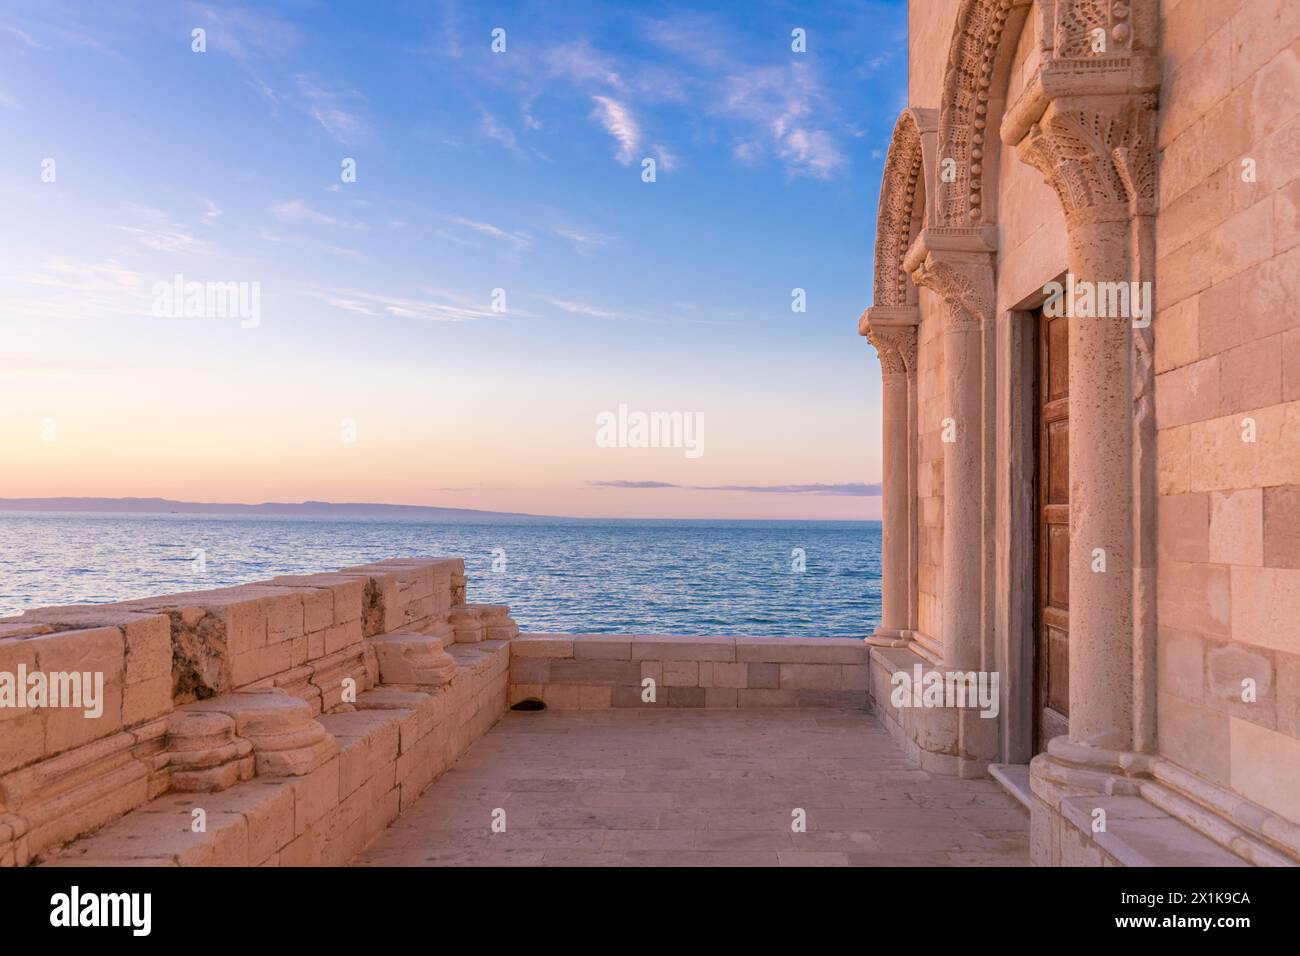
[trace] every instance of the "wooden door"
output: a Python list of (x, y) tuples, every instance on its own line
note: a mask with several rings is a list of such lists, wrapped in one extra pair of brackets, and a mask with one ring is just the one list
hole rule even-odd
[(1068, 318), (1050, 318), (1039, 312), (1035, 315), (1038, 342), (1036, 404), (1037, 408), (1036, 555), (1035, 703), (1034, 712), (1035, 752), (1041, 752), (1052, 737), (1068, 733), (1069, 691), (1069, 501)]

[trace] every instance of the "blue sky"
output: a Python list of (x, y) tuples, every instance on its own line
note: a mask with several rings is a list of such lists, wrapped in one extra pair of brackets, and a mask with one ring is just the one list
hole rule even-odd
[[(11, 222), (3, 242), (0, 395), (14, 412), (0, 421), (0, 439), (27, 452), (0, 495), (155, 495), (206, 500), (378, 500), (575, 514), (854, 518), (879, 510), (859, 485), (879, 481), (879, 373), (870, 347), (856, 335), (856, 316), (869, 302), (875, 208), (885, 145), (906, 93), (905, 4), (899, 3), (747, 4), (419, 3), (114, 4), (4, 3), (0, 17), (0, 120), (6, 129), (0, 196)], [(691, 460), (669, 449), (594, 448), (593, 416), (621, 405), (702, 413), (708, 452)], [(230, 321), (161, 319), (150, 313), (153, 285), (178, 273), (189, 279), (259, 283), (262, 319), (255, 329)], [(37, 422), (58, 421), (58, 440), (37, 445)], [(353, 420), (361, 439), (340, 448), (338, 423)], [(790, 311), (792, 288), (806, 289), (807, 312)], [(791, 51), (793, 28), (806, 30), (807, 53)], [(192, 29), (205, 29), (207, 52), (192, 52)], [(341, 182), (341, 162), (356, 160), (356, 182)], [(656, 161), (656, 182), (642, 182), (642, 159)], [(491, 51), (493, 29), (505, 30), (505, 53)], [(41, 181), (43, 160), (55, 159), (55, 182)], [(491, 309), (494, 289), (505, 290), (505, 312)]]

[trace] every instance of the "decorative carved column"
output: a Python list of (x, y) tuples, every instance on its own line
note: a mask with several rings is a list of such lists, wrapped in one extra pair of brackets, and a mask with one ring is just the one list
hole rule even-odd
[(944, 501), (942, 605), (943, 663), (949, 667), (966, 670), (982, 668), (982, 588), (981, 584), (983, 513), (982, 330), (991, 322), (993, 310), (993, 260), (983, 237), (971, 229), (956, 234), (926, 229), (924, 258), (915, 264), (913, 277), (917, 285), (931, 289), (942, 298), (945, 309), (943, 344), (945, 416), (940, 428), (943, 445)]
[[(1150, 665), (1147, 638), (1135, 617), (1135, 592), (1144, 599), (1144, 565), (1154, 561), (1135, 518), (1144, 501), (1141, 476), (1144, 430), (1152, 429), (1151, 390), (1144, 385), (1150, 373), (1150, 342), (1147, 330), (1135, 327), (1132, 307), (1123, 315), (1097, 315), (1095, 309), (1073, 311), (1069, 328), (1070, 404), (1070, 703), (1069, 736), (1072, 743), (1108, 751), (1137, 750), (1152, 734), (1142, 687), (1134, 675)], [(1144, 229), (1149, 230), (1155, 201), (1154, 94), (1055, 97), (1016, 148), (1021, 158), (1042, 172), (1064, 205), (1068, 233), (1069, 281), (1081, 292), (1091, 292), (1099, 305), (1121, 282), (1126, 296), (1143, 275), (1136, 263)]]
[(899, 644), (908, 642), (911, 625), (911, 562), (912, 514), (910, 381), (915, 375), (917, 343), (917, 330), (915, 324), (875, 325), (868, 323), (864, 333), (877, 351), (882, 369), (883, 466), (882, 565), (882, 621), (872, 637), (876, 643)]

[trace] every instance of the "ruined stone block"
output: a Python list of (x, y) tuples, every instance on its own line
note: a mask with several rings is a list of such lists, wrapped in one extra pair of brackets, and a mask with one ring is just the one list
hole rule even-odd
[(378, 661), (380, 681), (385, 684), (400, 685), (421, 685), (440, 686), (450, 682), (457, 672), (456, 662), (444, 649), (442, 640), (430, 635), (412, 632), (399, 632), (391, 634), (378, 635), (369, 639), (370, 646), (374, 649)]
[(338, 754), (338, 744), (312, 716), (308, 704), (278, 689), (262, 691), (242, 691), (186, 705), (186, 711), (225, 714), (235, 720), (235, 733), (252, 744), (257, 775), (270, 776), (307, 776)]
[(182, 709), (173, 714), (168, 721), (164, 754), (169, 773), (170, 789), (182, 792), (203, 792), (224, 790), (241, 781), (251, 779), (254, 771), (252, 742), (237, 736), (234, 718), (224, 713)]

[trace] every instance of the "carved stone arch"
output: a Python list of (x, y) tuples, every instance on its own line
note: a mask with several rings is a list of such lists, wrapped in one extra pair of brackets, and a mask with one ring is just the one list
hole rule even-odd
[(929, 219), (930, 202), (935, 172), (933, 156), (937, 114), (933, 109), (909, 108), (902, 111), (896, 123), (886, 159), (878, 210), (874, 272), (874, 305), (888, 307), (916, 306), (917, 292), (904, 263), (909, 248)]
[[(934, 224), (945, 228), (965, 228), (996, 222), (997, 162), (1000, 150), (998, 129), (1003, 109), (1010, 70), (1033, 0), (962, 0), (950, 45), (939, 112), (937, 162), (950, 168), (951, 176), (941, 176), (936, 185)], [(1050, 6), (1054, 0), (1039, 0), (1039, 6)]]

